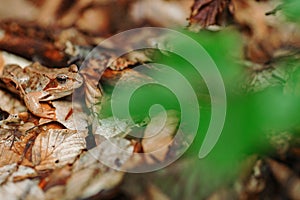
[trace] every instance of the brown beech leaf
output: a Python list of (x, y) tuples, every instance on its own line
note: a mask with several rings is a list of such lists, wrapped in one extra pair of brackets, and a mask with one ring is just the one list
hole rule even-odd
[(50, 129), (43, 132), (38, 135), (32, 148), (32, 161), (36, 167), (37, 170), (56, 169), (54, 168), (62, 167), (67, 164), (73, 163), (75, 159), (81, 152), (85, 147), (85, 140), (83, 135), (76, 131), (65, 129)]
[(15, 139), (13, 130), (0, 129), (0, 136), (1, 134), (0, 141), (0, 167), (14, 163), (20, 163), (24, 165), (31, 165), (29, 161), (25, 159), (24, 159), (22, 154), (19, 154), (13, 151), (11, 148), (13, 144), (14, 139)]
[(203, 27), (206, 27), (210, 25), (215, 25), (219, 24), (219, 19), (224, 13), (229, 3), (229, 0), (195, 0), (195, 1), (191, 9), (192, 9), (191, 15), (189, 19), (190, 20), (190, 24), (198, 24)]

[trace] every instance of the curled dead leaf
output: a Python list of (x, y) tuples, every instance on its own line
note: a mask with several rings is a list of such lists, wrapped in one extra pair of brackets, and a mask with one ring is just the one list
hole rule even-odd
[(229, 5), (229, 0), (195, 0), (195, 1), (191, 9), (192, 9), (191, 15), (189, 19), (190, 20), (190, 24), (198, 24), (202, 27), (206, 27), (210, 25), (220, 25), (221, 16), (222, 17), (223, 17), (227, 10)]

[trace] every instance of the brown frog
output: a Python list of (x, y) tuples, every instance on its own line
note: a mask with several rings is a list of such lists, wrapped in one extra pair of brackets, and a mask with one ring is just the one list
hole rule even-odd
[(1, 85), (12, 92), (17, 94), (24, 100), (25, 104), (30, 112), (37, 116), (50, 119), (55, 119), (55, 111), (43, 108), (40, 102), (45, 102), (61, 98), (71, 94), (74, 89), (78, 88), (82, 85), (83, 81), (82, 76), (78, 73), (78, 69), (76, 65), (72, 65), (67, 68), (48, 68), (43, 66), (38, 63), (34, 63), (24, 68), (17, 65), (7, 65), (4, 67), (2, 75), (0, 77), (0, 85)]

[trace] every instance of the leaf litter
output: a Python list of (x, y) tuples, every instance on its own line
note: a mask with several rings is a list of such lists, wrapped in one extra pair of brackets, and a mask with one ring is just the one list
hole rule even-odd
[[(297, 79), (297, 70), (276, 66), (278, 61), (296, 55), (299, 49), (299, 29), (293, 24), (288, 23), (281, 18), (278, 1), (228, 0), (167, 1), (161, 0), (154, 2), (146, 1), (117, 1), (115, 5), (106, 0), (75, 2), (66, 1), (64, 5), (62, 0), (48, 1), (23, 1), (25, 10), (34, 10), (26, 14), (26, 18), (35, 19), (35, 23), (21, 22), (25, 12), (15, 12), (16, 20), (1, 22), (0, 48), (13, 53), (1, 52), (0, 69), (6, 64), (12, 63), (25, 67), (32, 61), (37, 61), (49, 67), (58, 66), (67, 66), (71, 62), (82, 62), (78, 51), (83, 51), (85, 45), (88, 50), (107, 36), (124, 30), (142, 25), (170, 27), (177, 25), (183, 26), (187, 22), (182, 16), (189, 16), (190, 29), (194, 31), (193, 26), (199, 26), (198, 31), (202, 29), (219, 30), (230, 28), (237, 29), (243, 37), (245, 66), (250, 63), (248, 81), (245, 85), (248, 92), (257, 92), (276, 85), (284, 86), (285, 93), (298, 93), (298, 83), (294, 84), (294, 79)], [(84, 113), (85, 109), (79, 105), (74, 106), (68, 98), (55, 100), (41, 104), (45, 108), (55, 111), (56, 120), (44, 119), (36, 116), (29, 111), (22, 100), (4, 89), (0, 89), (0, 194), (3, 199), (86, 199), (114, 197), (114, 191), (131, 177), (115, 169), (135, 168), (146, 163), (150, 165), (168, 159), (177, 142), (173, 135), (177, 130), (179, 120), (171, 110), (167, 113), (171, 115), (157, 137), (146, 139), (160, 126), (161, 116), (157, 115), (146, 127), (143, 140), (135, 140), (128, 136), (138, 129), (136, 124), (131, 124), (124, 120), (115, 121), (110, 118), (101, 118), (92, 129), (91, 113)], [(226, 185), (212, 193), (204, 192), (205, 199), (258, 199), (259, 194), (264, 195), (269, 194), (266, 188), (268, 182), (271, 187), (282, 187), (285, 195), (292, 199), (299, 198), (299, 177), (293, 172), (300, 168), (294, 164), (286, 164), (288, 156), (299, 157), (299, 147), (290, 141), (297, 141), (297, 136), (291, 136), (285, 143), (284, 152), (277, 139), (272, 136), (275, 145), (280, 155), (277, 159), (254, 156), (245, 161), (246, 169), (240, 169), (242, 176), (233, 183), (234, 187)], [(134, 65), (150, 61), (143, 51), (122, 57), (114, 64), (107, 58), (105, 67), (98, 63), (103, 77), (101, 84), (113, 85), (122, 74), (129, 72), (128, 81), (139, 81), (144, 78), (134, 71)], [(180, 196), (181, 186), (172, 185), (172, 189), (164, 190), (150, 179), (165, 173), (166, 177), (178, 178), (178, 165), (187, 165), (183, 169), (188, 169), (193, 161), (187, 160), (157, 174), (146, 176), (146, 184), (139, 184), (144, 178), (134, 179), (135, 199), (145, 199), (144, 194), (151, 199), (169, 199), (172, 195), (169, 191)], [(89, 93), (96, 92), (100, 98), (103, 94), (101, 86), (96, 88), (90, 87), (100, 80), (89, 79), (91, 74), (87, 72), (84, 92), (89, 102), (94, 100)], [(199, 183), (194, 184), (195, 178), (187, 181), (179, 179), (188, 186), (187, 194)], [(121, 43), (128, 49), (131, 49), (129, 40), (125, 40), (104, 48), (113, 49)], [(87, 152), (87, 136), (95, 139), (95, 147), (90, 147)], [(138, 152), (149, 153), (149, 156), (132, 159), (131, 155)], [(125, 153), (118, 152), (111, 144), (121, 147)], [(163, 146), (167, 144), (167, 148), (157, 152), (157, 146)], [(101, 18), (101, 24), (94, 24), (94, 18)], [(114, 169), (107, 167), (101, 160), (106, 160)], [(110, 70), (102, 71), (109, 63)], [(29, 60), (17, 57), (13, 54), (21, 55)], [(122, 191), (132, 195), (128, 188)], [(269, 179), (268, 174), (272, 174), (272, 183)], [(198, 175), (198, 170), (191, 173)], [(32, 51), (26, 50), (29, 45)], [(279, 8), (273, 13), (269, 11)], [(140, 195), (139, 191), (147, 191)], [(125, 11), (129, 8), (130, 15)], [(217, 29), (211, 28), (217, 24)], [(55, 31), (49, 31), (46, 26)], [(157, 12), (151, 10), (156, 8)]]

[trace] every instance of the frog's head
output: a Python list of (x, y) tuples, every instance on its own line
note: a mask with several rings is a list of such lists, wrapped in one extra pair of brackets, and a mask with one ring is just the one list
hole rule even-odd
[(63, 97), (69, 95), (73, 92), (73, 90), (78, 88), (82, 85), (83, 81), (83, 77), (79, 74), (78, 69), (76, 65), (71, 65), (69, 68), (65, 69), (61, 69), (56, 72), (58, 73), (52, 74), (51, 79), (44, 90), (46, 92), (48, 92), (51, 96), (51, 100)]

